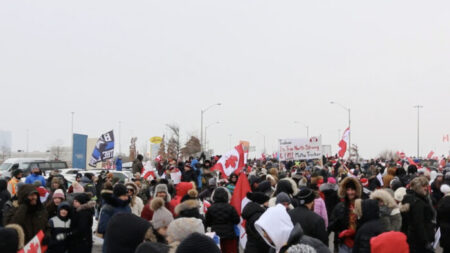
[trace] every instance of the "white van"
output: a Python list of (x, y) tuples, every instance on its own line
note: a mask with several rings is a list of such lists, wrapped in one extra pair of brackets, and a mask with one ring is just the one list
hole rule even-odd
[(5, 160), (3, 164), (0, 167), (0, 178), (10, 178), (11, 176), (12, 171), (16, 169), (20, 169), (24, 170), (28, 168), (29, 167), (29, 163), (34, 162), (43, 162), (48, 160), (44, 158), (10, 158), (6, 160)]

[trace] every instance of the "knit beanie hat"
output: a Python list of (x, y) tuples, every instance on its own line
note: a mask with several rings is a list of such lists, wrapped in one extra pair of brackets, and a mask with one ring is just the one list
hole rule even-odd
[(84, 193), (80, 193), (80, 194), (75, 195), (74, 200), (77, 200), (80, 204), (84, 204), (88, 202), (90, 200), (90, 196), (88, 194)]
[(306, 187), (302, 187), (304, 188), (301, 188), (296, 196), (296, 198), (301, 202), (298, 204), (303, 205), (304, 205), (313, 201), (314, 201), (315, 197), (315, 196), (314, 192), (310, 189)]
[(406, 194), (406, 189), (405, 187), (401, 187), (397, 189), (394, 193), (394, 199), (399, 202), (401, 202)]
[(268, 201), (269, 201), (270, 197), (261, 192), (248, 192), (246, 196), (247, 196), (247, 198), (251, 200), (251, 201), (261, 205)]
[(279, 193), (276, 197), (276, 204), (280, 204), (287, 203), (291, 204), (291, 200), (289, 196), (284, 192)]
[(156, 242), (142, 242), (137, 248), (135, 252), (136, 253), (168, 253), (170, 249), (168, 245)]
[(125, 185), (121, 184), (116, 184), (113, 189), (113, 194), (117, 197), (125, 195), (127, 195), (127, 189)]
[(176, 251), (176, 253), (190, 253), (194, 252), (199, 253), (219, 253), (221, 252), (214, 241), (214, 240), (207, 236), (199, 233), (193, 233), (181, 242)]
[(332, 177), (328, 177), (327, 182), (327, 183), (332, 184), (336, 184), (336, 179)]
[(440, 191), (444, 194), (446, 194), (450, 193), (450, 186), (446, 184), (444, 184), (440, 187)]
[(167, 232), (168, 238), (169, 238), (173, 241), (177, 241), (180, 242), (182, 241), (191, 234), (196, 232), (202, 234), (206, 233), (205, 232), (204, 226), (202, 220), (195, 218), (179, 218), (171, 222), (168, 228)]
[(72, 185), (73, 191), (75, 193), (80, 193), (84, 192), (84, 190), (83, 186), (76, 181), (74, 181)]
[(312, 247), (308, 245), (304, 244), (298, 244), (290, 246), (286, 252), (287, 253), (316, 253), (317, 251)]
[(158, 229), (165, 226), (169, 226), (169, 225), (173, 220), (173, 216), (171, 212), (164, 206), (164, 200), (159, 197), (155, 197), (151, 202), (150, 206), (151, 208), (154, 212), (151, 223), (155, 229)]
[(60, 198), (64, 200), (65, 200), (65, 196), (62, 190), (61, 189), (57, 189), (53, 194), (52, 198), (54, 199), (55, 198)]

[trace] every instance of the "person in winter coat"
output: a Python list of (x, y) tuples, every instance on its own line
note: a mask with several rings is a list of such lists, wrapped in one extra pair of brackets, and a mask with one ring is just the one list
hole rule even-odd
[(276, 197), (279, 193), (283, 192), (287, 194), (291, 200), (290, 202), (295, 204), (289, 204), (289, 209), (293, 209), (297, 205), (294, 198), (294, 195), (296, 195), (298, 191), (297, 185), (296, 185), (294, 180), (290, 178), (284, 178), (280, 180), (279, 180), (276, 186), (276, 188), (270, 200), (269, 201), (269, 207), (275, 206), (276, 204)]
[(388, 191), (384, 189), (380, 189), (373, 192), (369, 197), (378, 201), (380, 212), (381, 217), (380, 221), (383, 225), (385, 231), (401, 231), (402, 217), (400, 213), (400, 210), (395, 200), (392, 196)]
[(90, 201), (90, 196), (85, 193), (75, 195), (73, 203), (73, 211), (71, 219), (71, 234), (69, 240), (69, 253), (87, 252), (87, 253), (91, 252), (93, 243), (92, 238), (92, 233), (93, 217), (95, 212), (94, 209), (96, 202), (94, 201)]
[(132, 171), (133, 175), (137, 172), (142, 173), (143, 165), (142, 160), (143, 162), (143, 156), (140, 154), (138, 154), (136, 159), (133, 161), (132, 166)]
[(12, 198), (4, 203), (3, 207), (1, 211), (3, 216), (1, 222), (3, 226), (4, 226), (11, 223), (12, 218), (16, 212), (19, 206), (18, 193), (20, 187), (26, 184), (22, 183), (24, 182), (20, 182), (16, 184), (15, 195), (12, 195)]
[(245, 225), (245, 229), (247, 236), (247, 241), (244, 252), (247, 253), (267, 253), (270, 247), (266, 244), (264, 240), (258, 232), (255, 227), (255, 223), (261, 216), (266, 210), (268, 206), (269, 197), (263, 193), (259, 192), (249, 192), (246, 196), (251, 201), (245, 206), (242, 212), (242, 218), (246, 221)]
[(357, 215), (353, 212), (355, 205), (355, 200), (361, 197), (362, 191), (361, 186), (358, 180), (352, 177), (345, 177), (341, 182), (339, 188), (338, 195), (343, 201), (336, 205), (332, 213), (329, 224), (328, 230), (334, 232), (335, 236), (334, 243), (335, 247), (339, 247), (339, 252), (351, 252), (351, 248), (353, 247), (353, 239), (356, 231), (357, 225)]
[(66, 253), (69, 247), (68, 241), (69, 242), (68, 234), (69, 235), (71, 231), (70, 223), (71, 224), (70, 214), (72, 209), (68, 202), (63, 202), (58, 205), (57, 211), (57, 215), (52, 218), (50, 218), (49, 222), (50, 236), (51, 234), (50, 241), (48, 247), (48, 253)]
[(44, 177), (42, 176), (39, 168), (36, 167), (32, 169), (31, 174), (26, 177), (25, 183), (28, 184), (32, 184), (36, 181), (40, 181), (42, 186), (44, 186), (46, 185), (46, 181)]
[(338, 189), (338, 185), (336, 184), (336, 180), (332, 177), (328, 177), (327, 181), (328, 182), (323, 184), (319, 187), (319, 191), (323, 194), (326, 208), (327, 210), (327, 217), (330, 217), (334, 208), (339, 202), (339, 198), (337, 194)]
[(177, 218), (185, 217), (188, 218), (196, 218), (202, 220), (202, 222), (204, 222), (204, 218), (202, 214), (200, 214), (201, 203), (197, 197), (198, 197), (198, 192), (194, 189), (190, 189), (192, 190), (189, 190), (187, 195), (184, 196), (182, 202), (178, 205), (175, 208), (175, 214)]
[(173, 213), (175, 213), (174, 210), (177, 205), (181, 203), (181, 199), (186, 195), (188, 191), (195, 188), (194, 184), (193, 184), (190, 182), (180, 182), (180, 183), (176, 185), (176, 194), (172, 200), (170, 202), (170, 208), (172, 209), (168, 209)]
[(240, 219), (234, 207), (229, 204), (231, 197), (229, 192), (226, 188), (222, 187), (218, 187), (214, 192), (212, 196), (213, 203), (206, 213), (206, 226), (211, 228), (220, 238), (220, 242), (222, 251), (232, 253), (237, 253), (238, 248), (237, 237), (234, 226), (240, 223)]
[(202, 188), (202, 175), (203, 177), (202, 169), (200, 167), (201, 165), (197, 159), (193, 159), (190, 164), (191, 164), (192, 169), (194, 170), (197, 177), (195, 182), (198, 190), (200, 191)]
[(305, 244), (310, 246), (320, 253), (330, 253), (329, 249), (319, 240), (311, 237), (304, 234), (303, 230), (300, 224), (293, 224), (291, 219), (284, 206), (278, 203), (277, 205), (268, 209), (260, 217), (255, 223), (255, 227), (258, 232), (265, 241), (271, 248), (268, 252), (286, 252), (291, 246), (299, 244)]
[(48, 217), (51, 218), (55, 216), (57, 216), (57, 210), (59, 205), (65, 200), (65, 196), (62, 190), (58, 189), (59, 190), (56, 190), (52, 196), (52, 201), (47, 202), (46, 206), (47, 214), (48, 212)]
[(434, 234), (435, 236), (433, 220), (434, 216), (434, 211), (428, 198), (428, 181), (425, 177), (419, 176), (410, 181), (410, 190), (407, 190), (407, 193), (402, 202), (402, 211), (406, 212), (406, 216), (404, 222), (406, 221), (406, 233), (410, 247), (411, 253), (420, 252), (433, 252), (431, 243), (434, 241)]
[(235, 173), (231, 173), (229, 177), (228, 176), (228, 181), (229, 181), (227, 185), (226, 186), (226, 187), (232, 196), (237, 182), (238, 181), (238, 177)]
[(32, 185), (27, 184), (20, 187), (18, 194), (19, 205), (17, 209), (11, 219), (9, 223), (18, 224), (23, 228), (25, 236), (25, 243), (28, 243), (41, 229), (45, 233), (47, 232), (48, 216), (47, 212), (40, 200), (38, 190)]
[[(176, 251), (176, 253), (193, 253), (191, 252), (200, 253), (220, 253), (221, 251), (217, 246), (215, 241), (208, 236), (203, 234), (197, 233), (192, 233), (181, 242), (178, 247)], [(222, 252), (226, 252), (223, 249), (222, 250)]]
[(287, 213), (290, 215), (293, 224), (300, 224), (304, 232), (304, 234), (317, 239), (321, 241), (326, 245), (328, 245), (328, 236), (324, 222), (324, 220), (317, 214), (313, 210), (315, 196), (315, 192), (309, 188), (303, 186), (295, 197), (300, 205), (294, 209), (291, 210)]
[(364, 200), (358, 199), (355, 202), (355, 212), (358, 216), (358, 229), (355, 236), (355, 242), (351, 253), (370, 253), (370, 242), (371, 238), (376, 236), (384, 232), (384, 227), (379, 221), (379, 210), (378, 201), (373, 199), (368, 199)]
[[(0, 179), (0, 221), (4, 220), (3, 219), (3, 208), (6, 203), (6, 202), (10, 201), (11, 197), (11, 195), (9, 191), (7, 189), (7, 181), (3, 179)], [(1, 228), (1, 223), (0, 226)]]
[(17, 169), (12, 172), (12, 177), (9, 181), (7, 187), (8, 191), (10, 192), (11, 196), (15, 196), (16, 194), (16, 184), (20, 182), (23, 175), (23, 171), (21, 169)]
[(96, 200), (97, 199), (96, 194), (97, 191), (94, 183), (95, 175), (91, 173), (87, 173), (81, 178), (80, 183), (86, 193), (91, 193), (92, 195), (92, 200)]
[(438, 223), (440, 227), (441, 234), (440, 241), (440, 246), (444, 249), (443, 253), (450, 253), (450, 240), (447, 239), (450, 238), (450, 186), (446, 184), (443, 184), (440, 189), (443, 194), (445, 194), (443, 198), (442, 197), (438, 205), (437, 212)]
[(125, 184), (126, 188), (127, 186), (127, 192), (130, 199), (130, 207), (132, 211), (132, 213), (140, 217), (143, 209), (144, 207), (144, 205), (141, 198), (137, 196), (138, 189), (135, 183), (130, 182)]
[(167, 229), (169, 225), (173, 220), (173, 218), (172, 214), (164, 205), (164, 201), (162, 198), (156, 197), (151, 202), (151, 209), (152, 209), (154, 213), (151, 221), (155, 234), (156, 235), (158, 239), (157, 241), (163, 243), (167, 243), (166, 236), (167, 238)]
[(0, 248), (2, 253), (16, 253), (24, 247), (24, 234), (23, 230), (20, 225), (14, 224), (10, 224), (3, 228), (0, 228)]
[(98, 227), (97, 231), (100, 237), (104, 236), (109, 221), (115, 214), (120, 213), (131, 213), (131, 209), (129, 205), (130, 201), (130, 197), (127, 194), (127, 188), (122, 184), (116, 184), (113, 189), (112, 195), (108, 190), (102, 191), (102, 197), (106, 204), (102, 207), (99, 220)]
[(430, 195), (432, 200), (433, 206), (437, 206), (440, 200), (444, 195), (441, 191), (440, 189), (444, 178), (442, 173), (437, 173), (436, 177), (432, 183), (431, 184), (431, 195)]
[(169, 246), (165, 244), (154, 242), (146, 242), (148, 241), (141, 243), (137, 248), (135, 252), (136, 253), (169, 253)]
[(131, 213), (119, 213), (112, 217), (109, 223), (108, 222), (107, 230), (104, 242), (104, 253), (134, 253), (137, 247), (145, 240), (153, 242), (156, 242), (156, 239), (152, 229), (151, 223)]
[(396, 174), (396, 167), (392, 166), (387, 169), (387, 174), (382, 177), (383, 183), (383, 188), (388, 188), (390, 187), (390, 183), (393, 178), (394, 180), (394, 178)]
[(156, 185), (155, 190), (153, 196), (144, 207), (141, 213), (141, 217), (149, 221), (151, 221), (153, 216), (153, 212), (150, 207), (151, 201), (153, 199), (157, 197), (164, 199), (164, 204), (167, 209), (172, 212), (173, 215), (174, 208), (176, 208), (171, 205), (171, 197), (168, 191), (168, 188), (166, 184), (160, 184)]
[(191, 234), (196, 232), (201, 234), (205, 234), (205, 231), (202, 220), (194, 218), (179, 218), (170, 223), (167, 230), (167, 237), (170, 248), (170, 253), (175, 253), (180, 243)]
[(213, 192), (216, 188), (217, 186), (216, 180), (215, 178), (212, 178), (208, 179), (208, 187), (199, 194), (199, 197), (201, 201), (205, 200), (211, 203), (212, 202), (211, 197), (211, 196)]
[(196, 183), (197, 181), (198, 173), (192, 167), (190, 163), (185, 163), (184, 167), (184, 171), (182, 173), (181, 182), (192, 182)]

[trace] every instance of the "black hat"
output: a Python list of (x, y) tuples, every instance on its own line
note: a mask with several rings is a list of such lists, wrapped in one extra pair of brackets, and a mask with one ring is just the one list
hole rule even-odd
[(264, 192), (271, 191), (271, 183), (269, 181), (265, 180), (260, 183), (256, 189), (256, 191), (266, 193)]
[(156, 242), (142, 242), (137, 248), (135, 252), (136, 253), (146, 253), (150, 252), (155, 253), (168, 253), (170, 248), (169, 247), (168, 245)]
[(185, 238), (179, 245), (176, 251), (176, 253), (189, 253), (193, 252), (200, 253), (219, 253), (221, 252), (214, 240), (207, 236), (199, 233), (192, 233), (192, 234)]
[(248, 200), (249, 199), (253, 202), (257, 203), (258, 204), (263, 204), (268, 201), (269, 201), (270, 197), (264, 194), (265, 193), (257, 192), (248, 192), (246, 196), (247, 196)]
[(23, 173), (23, 170), (19, 169), (17, 169), (13, 171), (12, 174), (13, 177), (17, 177), (20, 173)]
[(84, 204), (88, 202), (90, 200), (90, 196), (88, 194), (84, 193), (80, 193), (76, 195), (75, 194), (74, 200), (77, 200), (80, 204)]
[(127, 189), (125, 185), (121, 184), (116, 184), (113, 189), (113, 194), (117, 197), (125, 195), (127, 195)]
[(304, 205), (312, 202), (313, 200), (314, 202), (315, 196), (314, 191), (309, 188), (305, 187), (302, 187), (297, 194), (296, 197), (299, 201), (300, 205)]

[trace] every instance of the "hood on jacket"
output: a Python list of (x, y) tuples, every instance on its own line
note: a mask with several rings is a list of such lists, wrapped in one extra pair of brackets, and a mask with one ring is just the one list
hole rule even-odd
[(322, 184), (319, 188), (319, 191), (323, 192), (326, 191), (337, 191), (338, 189), (339, 188), (337, 184), (327, 183)]
[(397, 175), (396, 174), (396, 167), (389, 167), (387, 170), (387, 174), (393, 176)]
[(176, 196), (180, 198), (181, 198), (185, 195), (186, 195), (189, 190), (194, 188), (194, 185), (190, 182), (180, 182), (176, 187)]
[(425, 196), (428, 194), (423, 189), (424, 186), (428, 186), (428, 182), (427, 178), (423, 177), (424, 176), (420, 176), (415, 178), (410, 182), (410, 189), (420, 196)]
[(284, 178), (280, 180), (277, 185), (276, 190), (273, 195), (273, 197), (277, 197), (275, 196), (279, 194), (277, 193), (283, 192), (287, 193), (289, 195), (293, 196), (297, 194), (298, 192), (298, 187), (296, 182), (291, 178)]
[(380, 213), (378, 203), (378, 201), (374, 199), (366, 199), (364, 200), (358, 199), (356, 200), (355, 201), (355, 206), (354, 213), (356, 213), (360, 219), (360, 222), (363, 223), (369, 221), (378, 219), (380, 217)]
[(345, 177), (341, 182), (339, 186), (338, 195), (341, 198), (345, 198), (346, 194), (347, 185), (352, 184), (355, 186), (356, 192), (356, 198), (361, 198), (362, 192), (362, 187), (360, 183), (356, 178), (352, 177)]
[(94, 201), (88, 201), (87, 203), (83, 204), (82, 204), (76, 209), (78, 212), (84, 210), (88, 209), (92, 209), (96, 206), (96, 202)]
[(244, 208), (241, 215), (243, 219), (247, 220), (251, 218), (254, 215), (258, 213), (263, 213), (267, 210), (259, 204), (254, 202), (249, 202)]
[(376, 190), (370, 194), (370, 198), (373, 199), (380, 201), (381, 201), (385, 204), (384, 205), (391, 209), (394, 208), (398, 207), (397, 206), (396, 202), (390, 193), (383, 189), (378, 189), (380, 190)]
[[(282, 247), (288, 242), (290, 235), (294, 227), (291, 219), (284, 206), (280, 204), (275, 206), (268, 209), (255, 223), (255, 227), (258, 232), (268, 245), (276, 249), (276, 252), (279, 252)], [(272, 243), (263, 235), (266, 233), (273, 243)]]
[[(72, 209), (69, 203), (65, 201), (61, 203), (60, 203), (57, 208), (57, 215), (60, 219), (65, 221), (69, 219), (70, 219), (71, 211)], [(68, 212), (67, 216), (65, 217), (61, 217), (60, 214), (60, 210), (62, 209), (66, 209)]]
[(138, 193), (138, 188), (136, 184), (132, 182), (129, 182), (125, 184), (125, 187), (132, 189), (133, 189), (134, 194), (132, 195), (136, 196)]
[(27, 196), (33, 193), (34, 195), (35, 193), (38, 197), (37, 200), (39, 205), (41, 204), (40, 199), (39, 193), (34, 185), (26, 184), (22, 186), (21, 186), (18, 193), (18, 198), (19, 204), (23, 204), (28, 203), (28, 201)]
[(182, 212), (188, 210), (192, 209), (196, 209), (200, 208), (200, 204), (198, 200), (187, 200), (183, 202), (182, 202), (178, 205), (175, 208), (175, 214), (178, 215)]
[(212, 199), (214, 203), (229, 203), (229, 202), (231, 199), (231, 195), (229, 191), (226, 188), (222, 187), (217, 187), (213, 192), (211, 196), (211, 200)]

